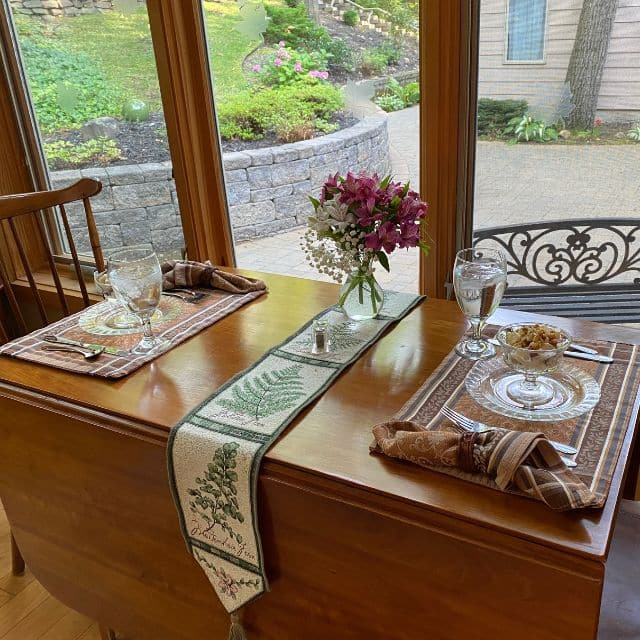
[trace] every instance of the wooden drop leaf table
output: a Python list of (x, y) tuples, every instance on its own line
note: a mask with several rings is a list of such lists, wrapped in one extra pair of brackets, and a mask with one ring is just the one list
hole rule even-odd
[[(603, 510), (557, 513), (539, 503), (370, 454), (371, 426), (396, 412), (436, 367), (465, 331), (465, 322), (454, 302), (428, 299), (390, 331), (341, 376), (320, 399), (303, 412), (265, 456), (259, 487), (260, 526), (272, 591), (248, 606), (243, 619), (250, 640), (405, 640), (409, 638), (488, 640), (592, 640), (596, 635), (608, 549), (632, 449), (634, 427), (628, 430), (608, 500)], [(337, 299), (337, 286), (268, 274), (252, 274), (266, 279), (270, 293), (244, 307), (122, 380), (111, 382), (0, 357), (0, 494), (16, 539), (30, 569), (49, 592), (68, 605), (135, 640), (187, 640), (226, 637), (229, 620), (203, 573), (185, 549), (169, 487), (166, 463), (166, 441), (172, 426), (216, 389)], [(572, 320), (553, 319), (576, 335), (639, 343), (640, 332)], [(536, 317), (513, 311), (500, 311), (494, 318), (501, 323)]]

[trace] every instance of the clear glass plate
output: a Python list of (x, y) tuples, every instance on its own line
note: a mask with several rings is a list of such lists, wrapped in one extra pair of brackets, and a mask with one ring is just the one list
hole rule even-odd
[[(113, 314), (118, 312), (118, 310), (108, 306), (104, 303), (100, 303), (89, 307), (79, 316), (78, 323), (83, 330), (91, 334), (109, 336), (138, 334), (143, 330), (141, 325), (128, 328), (118, 328), (110, 325), (109, 319)], [(156, 326), (162, 323), (170, 322), (179, 316), (181, 307), (178, 300), (162, 297), (159, 305), (151, 319), (152, 326)], [(124, 307), (119, 310), (124, 311)]]
[(465, 382), (466, 389), (473, 399), (482, 406), (500, 415), (532, 421), (554, 421), (571, 419), (580, 416), (594, 407), (600, 399), (600, 388), (595, 379), (578, 367), (563, 362), (560, 369), (552, 374), (542, 375), (538, 378), (552, 388), (553, 395), (548, 402), (533, 409), (518, 404), (508, 396), (506, 387), (515, 380), (523, 378), (523, 374), (515, 372), (500, 357), (491, 360), (478, 362), (469, 373)]

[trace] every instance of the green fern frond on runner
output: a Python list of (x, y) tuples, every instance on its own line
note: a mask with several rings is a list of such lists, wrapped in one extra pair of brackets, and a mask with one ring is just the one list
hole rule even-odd
[(267, 371), (251, 378), (246, 378), (232, 387), (231, 392), (232, 398), (220, 398), (217, 403), (227, 409), (252, 417), (257, 421), (284, 410), (292, 408), (297, 405), (297, 400), (305, 395), (303, 378), (300, 373), (302, 365), (293, 365), (279, 370)]
[(332, 326), (331, 335), (331, 344), (333, 349), (340, 350), (350, 349), (361, 345), (364, 341), (356, 336), (354, 331), (352, 322), (348, 321), (343, 321)]

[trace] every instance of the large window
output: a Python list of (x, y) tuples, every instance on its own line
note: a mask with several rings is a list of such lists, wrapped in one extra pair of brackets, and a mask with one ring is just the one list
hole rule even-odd
[[(12, 2), (14, 34), (39, 132), (51, 188), (63, 188), (83, 177), (95, 177), (103, 183), (103, 190), (92, 202), (102, 246), (105, 252), (128, 245), (148, 243), (163, 257), (180, 257), (184, 246), (183, 232), (172, 173), (166, 130), (147, 12), (144, 4), (113, 1), (103, 2), (84, 0), (80, 3)], [(75, 243), (80, 253), (92, 254), (82, 206), (67, 207)], [(56, 247), (63, 252), (67, 247)]]
[(547, 0), (508, 0), (506, 61), (511, 62), (542, 62), (544, 58)]
[[(105, 249), (147, 240), (163, 253), (178, 255), (184, 245), (190, 258), (309, 277), (317, 275), (308, 269), (298, 242), (310, 210), (306, 196), (316, 193), (326, 176), (337, 171), (391, 172), (399, 180), (408, 180), (431, 205), (426, 238), (433, 248), (420, 285), (441, 296), (446, 278), (442, 272), (450, 262), (452, 225), (464, 196), (458, 193), (466, 167), (459, 111), (464, 115), (469, 84), (462, 63), (469, 55), (468, 2), (384, 0), (364, 4), (268, 0), (264, 2), (141, 0), (55, 0), (2, 0), (0, 46), (9, 63), (6, 86), (0, 82), (0, 114), (19, 120), (8, 133), (12, 147), (21, 151), (37, 171), (0, 172), (0, 189), (6, 194), (46, 188), (61, 185), (85, 174), (98, 176), (106, 184), (94, 207)], [(417, 290), (419, 283), (417, 250), (393, 255), (389, 287)], [(291, 74), (309, 79), (301, 85), (308, 99), (285, 86)], [(313, 117), (304, 118), (303, 103), (314, 110)], [(8, 166), (18, 152), (0, 160)], [(47, 169), (39, 152), (44, 147)]]

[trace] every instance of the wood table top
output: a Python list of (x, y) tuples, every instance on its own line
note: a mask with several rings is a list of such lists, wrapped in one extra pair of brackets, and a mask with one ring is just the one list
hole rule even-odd
[[(335, 381), (331, 388), (294, 421), (265, 455), (265, 468), (288, 470), (331, 481), (338, 490), (360, 496), (369, 495), (406, 508), (426, 509), (434, 517), (446, 516), (591, 559), (606, 558), (624, 472), (634, 430), (629, 428), (606, 506), (602, 509), (558, 514), (539, 502), (506, 494), (417, 467), (369, 454), (372, 426), (391, 417), (407, 401), (462, 336), (467, 325), (455, 302), (434, 299), (425, 301), (387, 333)], [(98, 424), (105, 414), (123, 422), (131, 434), (165, 440), (171, 427), (236, 373), (251, 365), (267, 350), (280, 343), (321, 310), (337, 301), (337, 285), (283, 276), (242, 271), (266, 280), (270, 292), (220, 321), (123, 379), (111, 382), (0, 356), (0, 393), (36, 403), (39, 396), (69, 403), (78, 411), (94, 417)], [(568, 329), (575, 337), (607, 339), (640, 344), (640, 331), (556, 317), (551, 321)], [(491, 321), (501, 324), (540, 316), (500, 309)]]

